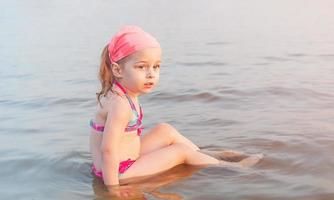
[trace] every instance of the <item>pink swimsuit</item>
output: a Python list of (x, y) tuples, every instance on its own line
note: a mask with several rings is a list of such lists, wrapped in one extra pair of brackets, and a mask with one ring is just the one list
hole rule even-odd
[[(120, 88), (127, 98), (131, 107), (133, 113), (135, 117), (129, 122), (127, 127), (125, 128), (125, 132), (129, 132), (132, 131), (137, 130), (137, 135), (140, 136), (142, 132), (143, 127), (142, 126), (142, 122), (143, 114), (141, 106), (140, 107), (140, 114), (138, 114), (134, 104), (131, 99), (127, 94), (126, 90), (125, 89), (121, 84), (116, 81), (113, 82)], [(119, 167), (119, 176), (123, 174), (136, 160), (133, 160), (129, 158), (129, 159), (120, 162)], [(90, 126), (95, 130), (96, 130), (98, 134), (102, 134), (104, 130), (104, 125), (100, 125), (91, 120), (90, 122)], [(92, 166), (92, 172), (98, 177), (103, 178), (102, 171), (103, 170), (97, 170), (94, 164)]]

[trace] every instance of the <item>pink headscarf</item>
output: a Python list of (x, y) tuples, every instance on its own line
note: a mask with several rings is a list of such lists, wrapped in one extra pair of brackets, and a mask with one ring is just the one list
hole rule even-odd
[(148, 33), (143, 30), (139, 27), (131, 25), (127, 25), (129, 26), (124, 26), (119, 32), (115, 34), (109, 43), (108, 48), (109, 52), (109, 56), (111, 63), (116, 62), (125, 57), (135, 52), (146, 48), (153, 47), (160, 48), (160, 45), (155, 38)]

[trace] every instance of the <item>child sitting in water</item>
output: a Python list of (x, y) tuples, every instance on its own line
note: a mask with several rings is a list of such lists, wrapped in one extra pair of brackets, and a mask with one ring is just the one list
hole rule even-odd
[[(142, 128), (143, 110), (139, 103), (138, 96), (151, 92), (158, 83), (161, 64), (161, 49), (159, 44), (155, 38), (137, 26), (125, 26), (118, 32), (104, 48), (101, 58), (99, 77), (101, 82), (102, 88), (97, 95), (98, 104), (96, 113), (90, 124), (92, 128), (90, 139), (90, 148), (93, 160), (92, 171), (96, 176), (102, 178), (106, 186), (116, 186), (124, 182), (130, 178), (151, 175), (165, 171), (179, 164), (200, 165), (215, 165), (245, 167), (254, 165), (261, 159), (262, 155), (249, 156), (238, 162), (229, 162), (221, 160), (200, 151), (199, 147), (178, 132), (175, 128), (170, 125), (165, 123), (159, 124), (142, 135)], [(237, 152), (231, 152), (237, 154)]]

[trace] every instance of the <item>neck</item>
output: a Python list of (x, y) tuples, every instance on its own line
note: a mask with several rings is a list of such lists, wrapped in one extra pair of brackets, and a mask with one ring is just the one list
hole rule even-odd
[(137, 99), (140, 94), (141, 93), (138, 93), (134, 92), (127, 88), (126, 89), (128, 96), (132, 98), (133, 99)]
[(123, 93), (126, 92), (128, 96), (132, 99), (137, 99), (140, 94), (141, 93), (135, 92), (131, 90), (127, 87), (125, 85), (121, 80), (114, 80), (117, 81), (115, 82), (119, 84), (118, 87), (115, 88), (119, 88), (117, 89), (122, 90)]

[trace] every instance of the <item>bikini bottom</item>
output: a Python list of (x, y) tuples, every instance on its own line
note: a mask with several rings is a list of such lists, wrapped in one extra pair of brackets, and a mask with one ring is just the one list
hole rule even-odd
[[(119, 166), (119, 170), (118, 174), (119, 178), (132, 164), (137, 160), (131, 160), (130, 158), (126, 160), (120, 162)], [(103, 180), (103, 177), (102, 170), (97, 170), (94, 164), (92, 166), (92, 173), (98, 177), (102, 178)]]

